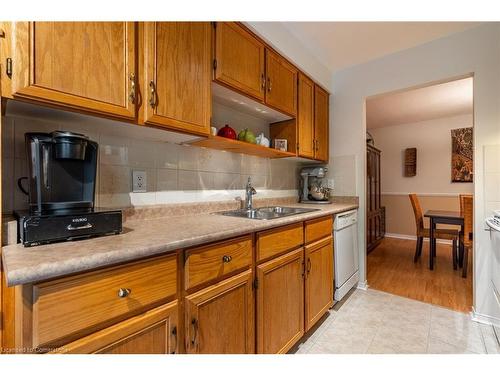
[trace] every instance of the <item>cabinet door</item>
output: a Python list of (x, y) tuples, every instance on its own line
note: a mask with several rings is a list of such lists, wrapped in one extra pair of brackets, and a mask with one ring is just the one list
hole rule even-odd
[(178, 306), (177, 301), (159, 307), (83, 338), (55, 350), (54, 353), (86, 354), (90, 353), (109, 354), (165, 354), (169, 353), (173, 354), (178, 351), (177, 328)]
[(333, 305), (333, 284), (334, 280), (333, 273), (333, 241), (331, 236), (326, 238), (305, 247), (306, 278), (305, 285), (305, 320), (306, 331), (310, 329), (328, 310)]
[(299, 72), (298, 89), (298, 111), (297, 122), (298, 132), (299, 152), (299, 156), (313, 158), (314, 156), (314, 145), (313, 147), (314, 139), (314, 82)]
[(144, 79), (142, 86), (142, 90), (144, 114), (144, 122), (150, 124), (184, 132), (203, 135), (209, 134), (211, 109), (211, 27), (209, 22), (145, 22), (142, 35), (143, 53), (141, 62)]
[(82, 110), (126, 118), (135, 118), (135, 105), (137, 98), (135, 91), (136, 75), (136, 40), (135, 36), (136, 24), (132, 22), (17, 22), (12, 27), (13, 40), (12, 51), (13, 67), (12, 88), (14, 97), (20, 97)]
[(315, 107), (314, 111), (315, 145), (315, 159), (323, 161), (328, 161), (329, 159), (329, 94), (318, 86), (315, 84)]
[(186, 296), (186, 347), (188, 353), (217, 354), (247, 354), (254, 353), (254, 305), (252, 283), (252, 272), (249, 270), (190, 295)]
[(288, 114), (295, 116), (297, 111), (297, 82), (298, 70), (294, 67), (286, 60), (270, 50), (266, 50), (266, 64), (267, 80), (266, 85), (267, 89), (266, 94), (266, 103), (271, 106)]
[(269, 354), (285, 353), (304, 335), (304, 263), (303, 248), (300, 248), (277, 258), (257, 266), (257, 276), (258, 280), (257, 297), (257, 352)]
[(231, 22), (216, 22), (215, 41), (215, 57), (216, 61), (215, 76), (215, 80), (226, 84), (260, 100), (264, 100), (264, 87), (265, 83), (264, 68), (264, 44), (257, 39), (247, 31), (235, 23)]

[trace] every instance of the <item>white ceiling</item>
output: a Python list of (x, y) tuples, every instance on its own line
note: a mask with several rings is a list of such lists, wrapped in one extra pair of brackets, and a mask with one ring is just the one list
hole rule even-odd
[(366, 103), (367, 129), (426, 121), (439, 118), (455, 116), (466, 114), (471, 114), (473, 110), (473, 78), (472, 77), (415, 89), (407, 90), (395, 93), (380, 95), (367, 99)]
[(326, 66), (333, 72), (346, 67), (363, 63), (395, 52), (413, 47), (447, 35), (463, 31), (481, 24), (480, 22), (283, 22), (282, 25), (300, 41)]

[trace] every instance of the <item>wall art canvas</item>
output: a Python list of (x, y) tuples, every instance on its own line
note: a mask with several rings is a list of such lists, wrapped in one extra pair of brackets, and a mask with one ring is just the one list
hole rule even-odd
[(451, 130), (452, 145), (451, 176), (451, 182), (473, 182), (473, 127), (468, 128), (463, 128)]

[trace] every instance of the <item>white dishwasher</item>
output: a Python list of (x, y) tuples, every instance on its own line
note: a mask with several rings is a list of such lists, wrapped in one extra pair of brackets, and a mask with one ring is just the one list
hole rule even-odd
[(359, 258), (358, 239), (357, 210), (353, 210), (336, 215), (333, 228), (334, 236), (335, 284), (335, 288), (334, 299), (339, 302), (359, 280)]

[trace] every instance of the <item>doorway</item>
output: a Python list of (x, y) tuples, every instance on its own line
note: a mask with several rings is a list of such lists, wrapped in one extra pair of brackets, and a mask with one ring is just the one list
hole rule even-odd
[[(473, 76), (469, 75), (373, 96), (366, 99), (367, 153), (366, 188), (367, 226), (366, 230), (367, 252), (367, 282), (371, 288), (460, 311), (470, 312), (473, 304), (472, 271), (473, 258), (471, 249), (467, 264), (460, 262), (463, 250), (453, 250), (453, 236), (461, 230), (459, 226), (438, 225), (439, 230), (435, 254), (433, 258), (434, 268), (430, 270), (429, 219), (425, 216), (419, 230), (419, 216), (409, 196), (414, 192), (422, 216), (431, 215), (430, 211), (446, 211), (461, 216), (460, 196), (472, 196), (474, 192), (473, 171)], [(418, 236), (424, 238), (420, 255), (417, 250)], [(454, 251), (459, 261), (455, 270), (453, 257)]]

